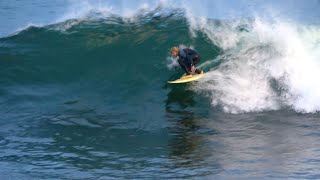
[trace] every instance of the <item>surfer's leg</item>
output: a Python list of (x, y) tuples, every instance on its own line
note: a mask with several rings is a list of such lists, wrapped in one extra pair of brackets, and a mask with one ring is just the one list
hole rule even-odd
[(186, 75), (190, 75), (190, 73), (185, 63), (180, 59), (179, 58), (178, 62), (183, 70), (185, 71)]

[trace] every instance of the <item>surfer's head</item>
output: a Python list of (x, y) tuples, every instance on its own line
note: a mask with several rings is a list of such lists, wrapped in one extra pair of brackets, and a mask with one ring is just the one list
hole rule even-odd
[(175, 57), (177, 57), (179, 53), (179, 48), (177, 47), (172, 47), (170, 51), (172, 56)]

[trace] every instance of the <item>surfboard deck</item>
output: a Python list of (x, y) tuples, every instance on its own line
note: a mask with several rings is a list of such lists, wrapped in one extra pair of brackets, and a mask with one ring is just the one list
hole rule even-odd
[(172, 81), (168, 81), (168, 83), (185, 83), (197, 80), (201, 78), (204, 74), (204, 73), (200, 74), (195, 74), (190, 77), (187, 77), (184, 75), (180, 78), (176, 80)]

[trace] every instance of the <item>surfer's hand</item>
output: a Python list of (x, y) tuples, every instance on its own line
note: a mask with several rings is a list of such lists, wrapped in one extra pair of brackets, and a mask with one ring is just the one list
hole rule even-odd
[(195, 66), (192, 66), (191, 69), (192, 72), (195, 72)]

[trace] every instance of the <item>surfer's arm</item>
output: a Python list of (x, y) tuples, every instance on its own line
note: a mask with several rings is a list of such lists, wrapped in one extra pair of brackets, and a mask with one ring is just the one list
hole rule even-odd
[(190, 68), (195, 65), (193, 63), (193, 59), (192, 55), (187, 54), (186, 56), (187, 60), (190, 65)]
[(190, 67), (187, 67), (192, 71), (190, 72), (195, 72), (196, 68), (195, 68), (193, 60), (193, 56), (191, 55), (187, 55), (187, 59), (190, 65)]

